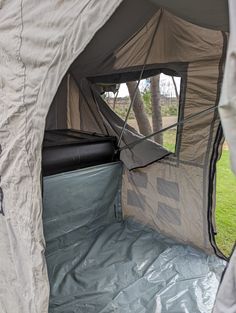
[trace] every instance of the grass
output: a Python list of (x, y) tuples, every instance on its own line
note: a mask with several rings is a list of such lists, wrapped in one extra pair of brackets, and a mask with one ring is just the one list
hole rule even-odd
[(164, 132), (163, 137), (163, 146), (170, 151), (174, 153), (175, 152), (176, 136), (176, 130), (172, 129), (174, 130), (168, 130)]
[(216, 241), (218, 246), (223, 253), (228, 257), (231, 252), (236, 239), (236, 177), (232, 172), (230, 167), (229, 154), (228, 150), (224, 149), (221, 158), (217, 164), (216, 189), (216, 222), (217, 230)]

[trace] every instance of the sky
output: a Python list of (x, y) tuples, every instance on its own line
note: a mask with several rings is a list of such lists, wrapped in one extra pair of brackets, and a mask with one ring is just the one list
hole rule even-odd
[[(165, 94), (167, 96), (174, 96), (175, 94), (173, 83), (171, 77), (167, 75), (163, 74), (161, 74), (160, 79), (161, 94)], [(120, 85), (119, 94), (118, 92), (118, 97), (125, 97), (129, 95), (127, 87), (125, 83)], [(177, 87), (178, 92), (179, 94), (180, 88), (180, 80), (182, 80), (178, 77), (173, 78), (175, 79)], [(145, 81), (141, 81), (139, 87), (141, 91), (145, 88)], [(111, 98), (113, 95), (111, 92), (110, 94)]]

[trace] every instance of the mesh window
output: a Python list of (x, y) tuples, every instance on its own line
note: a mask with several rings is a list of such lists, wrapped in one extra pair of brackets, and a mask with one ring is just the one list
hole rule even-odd
[[(181, 80), (180, 77), (174, 77), (163, 74), (160, 74), (149, 78), (141, 80), (138, 91), (135, 98), (132, 109), (129, 116), (128, 123), (131, 126), (139, 133), (145, 136), (149, 135), (163, 128), (165, 128), (176, 123), (178, 119), (179, 103), (179, 97)], [(135, 80), (130, 82), (124, 83), (112, 87), (112, 91), (107, 91), (102, 95), (108, 104), (116, 113), (120, 117), (125, 120), (133, 96), (134, 96), (137, 83)], [(176, 147), (176, 140), (177, 126), (156, 135), (150, 138), (151, 140), (160, 144), (170, 151), (175, 153)]]

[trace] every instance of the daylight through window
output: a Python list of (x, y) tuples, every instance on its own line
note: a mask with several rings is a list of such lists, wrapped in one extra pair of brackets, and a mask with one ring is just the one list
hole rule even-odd
[[(174, 77), (162, 74), (141, 80), (138, 92), (135, 98), (133, 109), (129, 115), (128, 124), (133, 127), (136, 131), (145, 136), (153, 133), (161, 129), (169, 126), (177, 122), (178, 117), (180, 85), (181, 81), (179, 77)], [(124, 120), (126, 116), (129, 106), (132, 100), (137, 82), (135, 80), (130, 82), (124, 83), (117, 86), (117, 89), (112, 92), (106, 92), (104, 96), (109, 106)], [(177, 127), (174, 127), (162, 133), (158, 134), (151, 138), (152, 140), (168, 149), (171, 152), (175, 153), (176, 145), (176, 139)]]

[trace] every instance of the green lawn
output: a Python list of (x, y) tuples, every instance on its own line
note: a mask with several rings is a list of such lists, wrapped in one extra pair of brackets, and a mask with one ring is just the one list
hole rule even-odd
[(163, 146), (170, 151), (174, 153), (175, 152), (176, 136), (176, 130), (172, 129), (170, 130), (168, 130), (163, 133)]
[(236, 239), (236, 176), (232, 172), (230, 168), (229, 153), (228, 149), (223, 151), (221, 158), (218, 162), (217, 167), (217, 177), (216, 202), (216, 218), (217, 232), (216, 241), (219, 247), (224, 254), (228, 256), (232, 250), (234, 244)]

